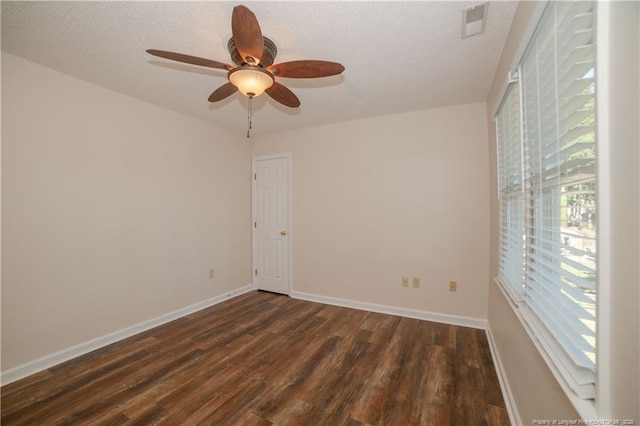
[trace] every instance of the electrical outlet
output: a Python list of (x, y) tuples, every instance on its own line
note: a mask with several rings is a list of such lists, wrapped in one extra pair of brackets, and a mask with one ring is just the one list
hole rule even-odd
[(214, 269), (210, 269), (209, 272), (209, 279), (213, 279), (215, 275), (215, 271)]
[(408, 287), (409, 283), (409, 278), (407, 277), (402, 277), (402, 281), (401, 282), (403, 287)]
[(412, 284), (413, 288), (419, 288), (420, 286), (420, 278), (418, 277), (413, 277), (412, 280)]
[(452, 292), (456, 292), (457, 290), (457, 282), (455, 281), (450, 281), (449, 286), (449, 291)]

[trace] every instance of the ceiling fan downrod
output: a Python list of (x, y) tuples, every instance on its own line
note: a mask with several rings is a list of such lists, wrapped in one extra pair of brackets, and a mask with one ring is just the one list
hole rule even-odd
[(252, 93), (249, 93), (247, 97), (248, 97), (248, 113), (247, 120), (248, 118), (247, 127), (247, 138), (250, 138), (250, 131), (252, 128), (252, 100), (254, 96)]

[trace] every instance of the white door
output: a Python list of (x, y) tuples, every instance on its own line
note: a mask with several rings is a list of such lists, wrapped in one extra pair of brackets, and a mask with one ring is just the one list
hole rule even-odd
[(253, 162), (253, 242), (254, 286), (260, 289), (290, 295), (290, 213), (290, 155), (255, 158)]

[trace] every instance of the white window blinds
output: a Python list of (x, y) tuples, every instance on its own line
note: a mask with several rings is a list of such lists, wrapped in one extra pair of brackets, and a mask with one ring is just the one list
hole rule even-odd
[[(527, 48), (519, 67), (519, 86), (509, 87), (497, 116), (500, 209), (501, 219), (499, 280), (518, 301), (522, 316), (558, 372), (579, 398), (590, 399), (595, 398), (596, 346), (596, 215), (595, 60), (594, 35), (595, 1), (549, 2)], [(517, 109), (511, 105), (519, 95), (519, 117), (513, 117)], [(515, 142), (521, 130), (522, 145)], [(518, 155), (522, 161), (519, 170), (517, 159)]]
[(499, 273), (498, 278), (515, 302), (522, 301), (524, 289), (525, 253), (525, 197), (523, 181), (523, 155), (521, 135), (521, 111), (519, 87), (517, 83), (510, 83), (496, 117), (496, 131), (498, 142), (498, 186), (500, 225), (499, 258)]

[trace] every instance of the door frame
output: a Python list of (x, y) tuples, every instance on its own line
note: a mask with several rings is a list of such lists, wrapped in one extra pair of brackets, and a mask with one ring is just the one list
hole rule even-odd
[(288, 204), (287, 209), (289, 218), (288, 231), (288, 290), (287, 295), (291, 296), (293, 289), (293, 239), (294, 235), (293, 230), (293, 221), (292, 208), (293, 204), (292, 199), (293, 194), (292, 153), (282, 153), (276, 154), (252, 157), (252, 169), (251, 173), (252, 193), (252, 207), (251, 222), (252, 244), (252, 268), (251, 272), (252, 280), (252, 286), (254, 290), (258, 290), (254, 272), (257, 268), (257, 262), (256, 249), (257, 245), (256, 238), (256, 228), (253, 226), (256, 221), (256, 165), (258, 161), (281, 159), (288, 159), (288, 188), (285, 189), (288, 191)]

